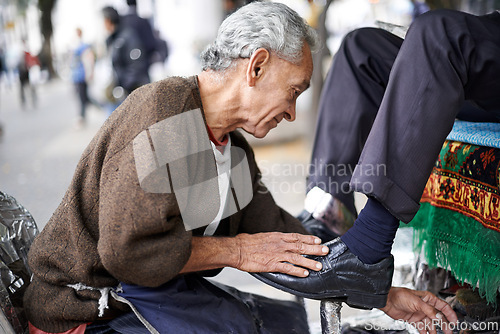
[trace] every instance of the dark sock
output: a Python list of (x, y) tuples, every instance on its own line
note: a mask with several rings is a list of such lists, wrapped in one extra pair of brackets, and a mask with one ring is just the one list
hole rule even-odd
[(364, 264), (374, 264), (391, 255), (392, 246), (396, 232), (399, 226), (399, 220), (392, 215), (380, 202), (373, 198), (369, 198), (367, 203), (360, 213), (354, 224), (341, 238), (353, 254), (355, 254)]

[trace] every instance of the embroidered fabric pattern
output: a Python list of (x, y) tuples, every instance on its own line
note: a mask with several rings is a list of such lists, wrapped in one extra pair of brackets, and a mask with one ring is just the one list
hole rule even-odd
[(437, 207), (446, 208), (460, 213), (475, 219), (487, 228), (500, 232), (500, 193), (499, 189), (500, 181), (499, 177), (500, 165), (500, 149), (473, 145), (457, 142), (446, 141), (426, 186), (421, 201)]
[(500, 175), (500, 149), (482, 146), (477, 146), (460, 142), (446, 141), (444, 144), (421, 198), (421, 208), (410, 224), (414, 229), (415, 249), (423, 252), (430, 267), (438, 266), (451, 270), (456, 279), (478, 287), (480, 294), (494, 304), (500, 283)]

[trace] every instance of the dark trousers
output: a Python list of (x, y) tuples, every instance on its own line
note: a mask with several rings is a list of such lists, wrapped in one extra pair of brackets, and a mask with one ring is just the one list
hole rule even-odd
[(75, 84), (75, 88), (79, 99), (80, 105), (80, 115), (82, 119), (85, 119), (87, 106), (90, 102), (88, 94), (88, 86), (86, 82), (76, 82)]
[[(233, 333), (268, 334), (309, 333), (306, 311), (301, 303), (290, 301), (272, 299), (254, 294), (250, 294), (219, 283), (212, 282), (196, 274), (191, 274), (180, 276), (157, 288), (149, 288), (126, 284), (122, 283), (123, 291), (120, 295), (130, 301), (143, 317), (160, 333)], [(88, 326), (85, 333), (94, 334), (109, 334), (113, 333), (132, 334), (144, 334), (149, 333), (134, 313), (128, 313), (105, 323), (96, 323)]]
[(495, 119), (500, 107), (500, 12), (480, 17), (449, 10), (430, 11), (420, 16), (413, 22), (404, 41), (386, 31), (370, 28), (359, 29), (347, 35), (334, 59), (321, 96), (318, 122), (307, 189), (317, 186), (330, 193), (343, 202), (350, 210), (355, 211), (352, 190), (377, 198), (399, 219), (409, 222), (418, 211), (420, 198), (435, 161), (459, 111), (467, 111), (470, 119), (470, 114)]
[(31, 96), (32, 102), (33, 107), (36, 108), (37, 102), (37, 94), (36, 89), (34, 85), (30, 83), (29, 72), (27, 71), (21, 71), (21, 69), (19, 73), (20, 85), (20, 98), (21, 104), (23, 108), (26, 106), (26, 90), (29, 90)]

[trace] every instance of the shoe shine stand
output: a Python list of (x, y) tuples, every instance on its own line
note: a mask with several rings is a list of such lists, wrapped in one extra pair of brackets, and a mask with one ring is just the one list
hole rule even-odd
[(320, 301), (320, 314), (321, 322), (322, 334), (341, 334), (341, 314), (342, 302), (338, 300), (334, 299), (325, 299)]

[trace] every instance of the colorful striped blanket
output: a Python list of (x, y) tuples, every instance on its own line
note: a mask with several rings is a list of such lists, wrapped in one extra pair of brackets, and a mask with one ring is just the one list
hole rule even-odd
[[(415, 229), (415, 247), (418, 251), (423, 250), (426, 260), (431, 267), (440, 267), (449, 269), (458, 280), (478, 287), (480, 294), (490, 302), (495, 303), (500, 284), (500, 124), (494, 124), (492, 133), (479, 137), (472, 129), (487, 129), (491, 123), (480, 123), (472, 125), (458, 121), (448, 138), (462, 139), (464, 141), (455, 141), (447, 140), (444, 144), (421, 198), (421, 208), (410, 225)], [(473, 141), (477, 144), (468, 143)]]

